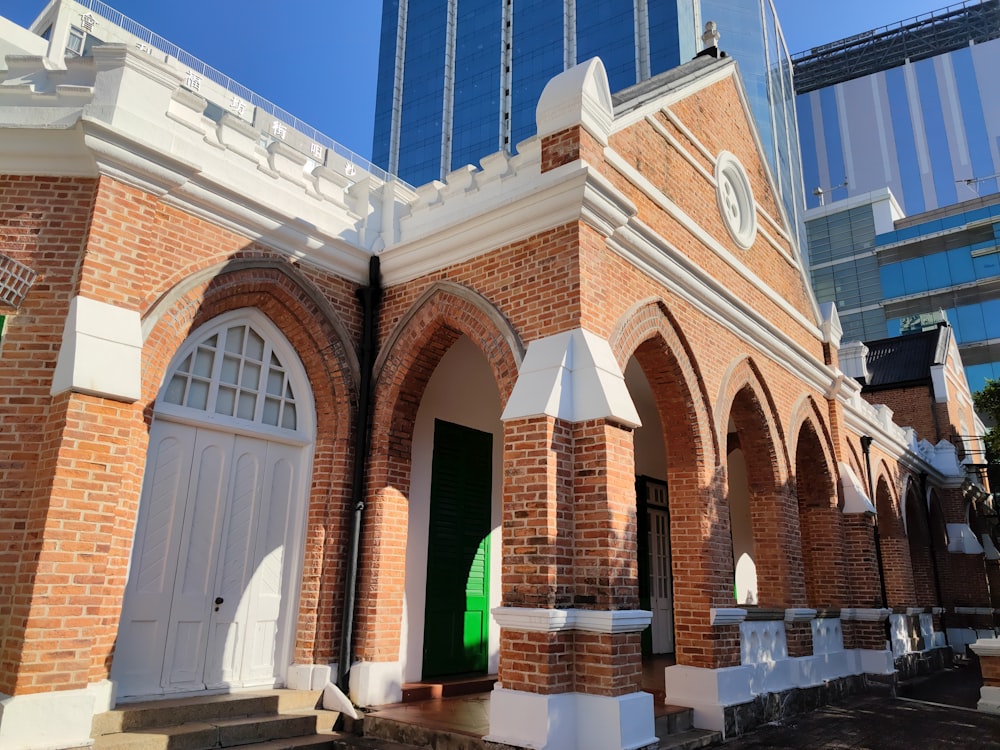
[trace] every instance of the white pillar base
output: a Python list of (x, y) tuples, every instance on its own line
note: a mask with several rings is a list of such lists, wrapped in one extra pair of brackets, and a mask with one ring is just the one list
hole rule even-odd
[(895, 673), (895, 666), (892, 652), (888, 649), (882, 650), (860, 649), (856, 649), (858, 670), (857, 673), (867, 674), (890, 675)]
[(728, 667), (717, 669), (701, 668), (682, 665), (676, 665), (665, 668), (665, 681), (666, 703), (691, 707), (694, 713), (694, 725), (699, 728), (725, 732), (725, 707), (748, 702), (754, 698), (750, 688), (754, 677), (753, 666)]
[(1000, 715), (1000, 687), (994, 687), (984, 686), (981, 688), (980, 699), (977, 704), (977, 709), (980, 711)]
[(295, 664), (289, 666), (286, 675), (285, 685), (288, 689), (312, 691), (323, 690), (328, 682), (335, 682), (338, 677), (337, 664), (324, 665), (316, 664)]
[(13, 696), (0, 695), (0, 750), (45, 750), (92, 747), (91, 730), (94, 714), (110, 710), (114, 684), (106, 679), (82, 689)]
[(400, 662), (358, 662), (351, 667), (349, 679), (349, 696), (355, 705), (365, 707), (398, 703), (402, 701), (402, 667)]
[(567, 693), (544, 695), (505, 689), (496, 685), (490, 698), (490, 732), (483, 740), (537, 750), (634, 750), (658, 746), (654, 723), (652, 694), (640, 692), (617, 697), (599, 696), (580, 693)]

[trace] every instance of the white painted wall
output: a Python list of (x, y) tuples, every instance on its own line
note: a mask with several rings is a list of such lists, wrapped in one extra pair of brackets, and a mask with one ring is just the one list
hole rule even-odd
[[(422, 657), (426, 580), (427, 551), (434, 421), (437, 418), (493, 434), (493, 488), (490, 560), (490, 609), (500, 606), (501, 574), (501, 491), (503, 440), (500, 397), (489, 364), (476, 345), (469, 338), (461, 337), (442, 359), (429, 382), (418, 410), (414, 431), (406, 561), (406, 576), (400, 654), (403, 680), (408, 682), (421, 680), (422, 674)], [(489, 672), (495, 673), (498, 667), (499, 645), (499, 625), (491, 618), (489, 629)]]

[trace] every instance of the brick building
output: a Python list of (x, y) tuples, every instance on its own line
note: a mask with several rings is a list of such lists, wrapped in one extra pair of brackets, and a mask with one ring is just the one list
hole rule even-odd
[[(694, 707), (697, 724), (737, 733), (765, 718), (766, 695), (859, 689), (866, 675), (890, 676), (945, 646), (944, 628), (988, 631), (994, 626), (982, 548), (968, 522), (984, 500), (952, 446), (898, 425), (839, 364), (840, 331), (835, 310), (816, 306), (761, 148), (734, 61), (705, 56), (611, 97), (602, 64), (595, 58), (552, 79), (537, 106), (537, 137), (416, 190), (288, 142), (214, 106), (169, 65), (124, 45), (100, 45), (58, 69), (40, 55), (8, 56), (0, 87), (0, 235), (5, 318), (0, 368), (0, 748), (85, 745), (93, 716), (124, 700), (260, 686), (321, 687), (348, 662), (350, 697), (365, 707), (399, 700), (404, 682), (458, 672), (496, 672), (489, 738), (516, 747), (631, 749), (654, 743), (652, 696), (639, 690), (643, 650), (676, 654), (666, 676), (667, 701)], [(945, 398), (965, 410), (968, 390)], [(928, 583), (933, 558), (944, 586)]]

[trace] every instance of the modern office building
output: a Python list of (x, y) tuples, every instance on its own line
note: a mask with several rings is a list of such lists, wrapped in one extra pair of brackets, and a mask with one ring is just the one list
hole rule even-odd
[(905, 214), (914, 215), (996, 192), (1000, 186), (1000, 97), (996, 97), (996, 76), (1000, 63), (1000, 0), (958, 3), (930, 13), (793, 55), (796, 100), (807, 206), (813, 207), (830, 200), (863, 195), (889, 185)]
[(518, 143), (535, 134), (535, 108), (547, 80), (577, 63), (598, 55), (605, 64), (613, 93), (692, 59), (701, 47), (703, 22), (715, 21), (721, 34), (720, 48), (737, 61), (767, 157), (792, 226), (798, 230), (803, 202), (790, 60), (772, 0), (640, 0), (636, 2), (512, 0), (384, 0), (372, 161), (416, 185), (439, 178), (498, 150), (515, 152)]
[(836, 302), (846, 340), (870, 340), (914, 332), (936, 324), (942, 315), (954, 329), (971, 391), (981, 390), (988, 378), (1000, 378), (1000, 193), (907, 217), (903, 215), (890, 190), (884, 189), (806, 211), (806, 233), (810, 254), (812, 284), (819, 302)]

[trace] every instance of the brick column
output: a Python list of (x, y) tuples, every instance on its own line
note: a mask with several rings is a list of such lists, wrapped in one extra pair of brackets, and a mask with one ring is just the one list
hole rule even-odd
[(979, 658), (983, 681), (977, 708), (982, 711), (994, 714), (1000, 714), (1000, 639), (981, 639), (969, 647)]
[(639, 419), (606, 341), (578, 328), (531, 344), (504, 412), (503, 601), (493, 615), (501, 627), (499, 679), (491, 698), (489, 741), (512, 746), (625, 748), (656, 744), (652, 696), (641, 691), (641, 633), (650, 623), (650, 613), (638, 611), (635, 468), (631, 433)]

